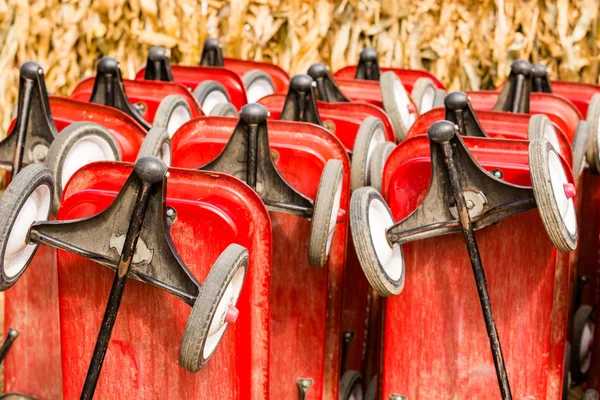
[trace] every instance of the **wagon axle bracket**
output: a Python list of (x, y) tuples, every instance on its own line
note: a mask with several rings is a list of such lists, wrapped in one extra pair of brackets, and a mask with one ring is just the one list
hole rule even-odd
[(11, 171), (14, 177), (26, 164), (41, 163), (45, 161), (48, 149), (58, 132), (51, 116), (48, 93), (46, 88), (43, 70), (40, 65), (34, 62), (25, 62), (20, 69), (19, 89), (16, 121), (11, 133), (0, 142), (0, 169)]
[(548, 76), (548, 71), (546, 65), (540, 62), (533, 64), (532, 75), (532, 92), (552, 93), (552, 87), (551, 82)]
[(165, 48), (161, 46), (154, 46), (149, 49), (146, 66), (144, 74), (144, 80), (152, 80), (172, 82), (174, 81), (172, 70), (167, 52)]
[(377, 51), (372, 48), (367, 48), (362, 50), (359, 57), (359, 62), (356, 70), (355, 79), (371, 80), (375, 81), (379, 81), (381, 72), (378, 62), (378, 58)]
[(503, 111), (517, 113), (524, 113), (528, 114), (530, 109), (530, 97), (532, 89), (532, 66), (529, 62), (522, 60), (517, 60), (512, 63), (509, 76), (503, 86), (497, 101), (493, 108), (496, 111)]
[(481, 126), (469, 101), (467, 94), (459, 91), (460, 92), (453, 92), (447, 95), (444, 100), (445, 110), (445, 119), (457, 125), (459, 131), (462, 136), (482, 137), (488, 137)]
[(135, 106), (131, 104), (127, 96), (120, 68), (120, 64), (114, 58), (108, 57), (102, 57), (98, 63), (96, 75), (92, 92), (89, 102), (115, 108), (130, 116), (145, 129), (148, 130), (152, 127), (141, 115), (139, 111)]
[(318, 85), (309, 75), (296, 75), (291, 79), (289, 88), (286, 97), (283, 109), (281, 113), (280, 120), (312, 123), (323, 127), (324, 125), (320, 118), (316, 101), (315, 87)]
[(204, 43), (203, 50), (199, 64), (199, 65), (209, 67), (224, 67), (224, 58), (222, 53), (222, 49), (218, 40), (214, 38), (207, 38)]
[[(111, 205), (102, 212), (89, 218), (70, 221), (51, 221), (37, 222), (31, 227), (28, 235), (30, 243), (44, 244), (70, 252), (97, 262), (114, 271), (118, 271), (119, 261), (125, 250), (127, 233), (133, 223), (141, 224), (139, 237), (132, 255), (129, 277), (152, 284), (173, 294), (192, 306), (199, 291), (200, 285), (187, 268), (178, 254), (172, 242), (169, 231), (171, 223), (169, 214), (173, 214), (165, 205), (167, 176), (166, 167), (156, 159), (145, 157), (136, 162), (136, 167)], [(147, 191), (148, 201), (147, 208), (143, 214), (135, 213), (141, 190)], [(162, 174), (161, 179), (145, 187), (144, 183), (151, 174)]]
[(350, 102), (350, 99), (345, 96), (335, 81), (328, 67), (323, 63), (314, 63), (308, 70), (308, 74), (317, 84), (315, 91), (317, 100), (328, 102)]
[(482, 168), (473, 157), (458, 133), (458, 127), (447, 120), (432, 125), (429, 131), (431, 157), (432, 179), (429, 189), (423, 201), (413, 213), (387, 230), (387, 237), (390, 244), (401, 244), (416, 240), (462, 231), (449, 176), (449, 172), (445, 166), (443, 148), (446, 144), (452, 149), (453, 159), (457, 169), (462, 192), (466, 200), (466, 205), (474, 230), (478, 230), (512, 215), (535, 207), (535, 200), (532, 190), (507, 183)]
[(219, 156), (208, 164), (198, 169), (225, 173), (235, 176), (244, 181), (257, 192), (269, 210), (285, 212), (308, 218), (312, 215), (313, 207), (313, 202), (293, 188), (280, 174), (273, 162), (269, 145), (267, 125), (268, 111), (261, 104), (248, 104), (240, 110), (240, 119), (229, 141)]

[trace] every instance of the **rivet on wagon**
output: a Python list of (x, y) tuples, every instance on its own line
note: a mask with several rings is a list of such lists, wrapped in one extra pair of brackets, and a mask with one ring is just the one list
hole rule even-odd
[(409, 102), (407, 106), (408, 112), (412, 114), (413, 113), (415, 113), (416, 109), (413, 103)]
[(568, 198), (566, 199), (570, 199), (574, 197), (576, 193), (576, 190), (574, 185), (570, 183), (566, 183), (563, 185), (565, 196)]
[(346, 217), (346, 211), (342, 209), (339, 209), (337, 213), (337, 216), (336, 223), (341, 223), (341, 222), (345, 221)]
[(235, 306), (231, 306), (228, 310), (225, 317), (225, 322), (231, 324), (236, 322), (238, 318), (239, 314), (239, 310)]

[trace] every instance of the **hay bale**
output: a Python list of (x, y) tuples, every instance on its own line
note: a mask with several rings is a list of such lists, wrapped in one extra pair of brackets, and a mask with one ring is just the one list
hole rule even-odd
[(172, 50), (174, 62), (193, 64), (199, 60), (201, 44), (206, 37), (219, 37), (227, 55), (248, 59), (273, 61), (294, 74), (306, 71), (312, 62), (321, 61), (329, 63), (333, 70), (357, 62), (358, 53), (364, 46), (374, 46), (379, 52), (382, 65), (429, 69), (453, 89), (489, 88), (504, 80), (512, 60), (522, 58), (548, 63), (553, 78), (598, 82), (598, 0), (517, 1), (503, 0), (463, 1), (353, 0), (230, 0), (47, 0), (41, 3), (18, 0), (0, 0), (0, 42), (4, 44), (0, 51), (0, 122), (4, 131), (8, 128), (12, 106), (16, 103), (19, 64), (29, 60), (38, 61), (45, 69), (49, 91), (66, 96), (82, 77), (93, 73), (93, 67), (100, 56), (109, 55), (120, 59), (125, 77), (132, 77), (144, 61), (147, 50), (151, 45), (162, 45)]

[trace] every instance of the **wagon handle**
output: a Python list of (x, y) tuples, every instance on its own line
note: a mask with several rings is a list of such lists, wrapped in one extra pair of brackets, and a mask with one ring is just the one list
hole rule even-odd
[(512, 399), (509, 382), (498, 333), (494, 320), (483, 266), (471, 221), (461, 185), (457, 167), (454, 160), (453, 151), (450, 141), (457, 133), (454, 125), (446, 121), (432, 125), (428, 133), (431, 140), (440, 144), (444, 156), (444, 160), (464, 237), (472, 266), (489, 340), (502, 399), (507, 400)]

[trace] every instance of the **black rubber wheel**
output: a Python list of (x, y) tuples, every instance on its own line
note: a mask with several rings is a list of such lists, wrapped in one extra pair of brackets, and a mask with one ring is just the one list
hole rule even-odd
[(137, 157), (137, 159), (148, 156), (156, 157), (161, 159), (168, 168), (171, 164), (172, 156), (172, 144), (170, 136), (166, 129), (157, 127), (154, 127), (149, 130), (140, 147)]
[(275, 93), (274, 83), (269, 75), (261, 70), (255, 69), (247, 72), (243, 75), (242, 79), (246, 88), (247, 100), (248, 103), (255, 103), (262, 98), (274, 93)]
[(374, 400), (376, 399), (377, 391), (377, 376), (374, 376), (369, 384), (365, 395), (364, 400)]
[(216, 81), (209, 80), (201, 83), (194, 89), (193, 94), (200, 105), (205, 115), (210, 115), (211, 112), (214, 106), (221, 103), (230, 103), (230, 98), (227, 91), (223, 85)]
[(589, 123), (586, 121), (580, 121), (577, 126), (573, 140), (572, 144), (573, 162), (573, 173), (575, 180), (577, 180), (586, 166), (586, 154), (587, 144), (589, 132)]
[[(575, 384), (580, 384), (586, 381), (589, 368), (591, 353), (591, 347), (587, 352), (582, 348), (583, 346), (584, 335), (589, 334), (590, 329), (592, 332), (592, 338), (595, 326), (593, 320), (593, 308), (589, 305), (581, 305), (573, 317), (573, 328), (571, 342), (571, 355), (570, 366), (571, 378)], [(586, 353), (582, 355), (582, 351)]]
[(389, 208), (380, 194), (373, 187), (365, 187), (357, 190), (352, 194), (350, 209), (350, 224), (352, 237), (360, 264), (370, 284), (380, 295), (385, 297), (399, 294), (404, 286), (405, 274), (404, 261), (401, 246), (390, 246), (386, 238), (386, 230), (395, 223)]
[(379, 192), (382, 193), (382, 181), (385, 164), (391, 153), (395, 149), (396, 145), (391, 142), (385, 142), (377, 145), (377, 146), (373, 152), (372, 159), (370, 163), (370, 169), (369, 173), (370, 177), (370, 186), (374, 188)]
[(364, 392), (363, 387), (362, 378), (361, 374), (357, 371), (353, 370), (349, 370), (343, 373), (340, 383), (340, 400), (362, 400), (364, 396)]
[(77, 122), (66, 127), (55, 138), (48, 151), (46, 166), (52, 171), (55, 181), (52, 206), (54, 214), (58, 211), (63, 190), (71, 176), (79, 169), (85, 165), (98, 161), (121, 161), (121, 155), (119, 145), (110, 132), (99, 124), (88, 122)]
[(577, 220), (573, 198), (567, 198), (564, 189), (564, 185), (569, 183), (557, 152), (550, 142), (544, 137), (540, 137), (530, 142), (529, 151), (529, 163), (532, 186), (538, 210), (547, 233), (554, 246), (561, 252), (567, 252), (576, 249), (578, 237)]
[(175, 133), (185, 122), (189, 121), (192, 117), (191, 109), (186, 99), (181, 96), (175, 95), (167, 95), (160, 103), (155, 115), (152, 127), (165, 129), (168, 133), (172, 138)]
[(50, 215), (54, 181), (51, 171), (43, 165), (31, 164), (23, 169), (20, 173), (15, 176), (0, 198), (0, 291), (4, 291), (14, 285), (27, 268), (38, 248), (38, 244), (28, 244), (28, 231), (32, 224), (38, 221), (47, 221)]
[(373, 161), (373, 157), (375, 148), (386, 141), (383, 123), (379, 118), (373, 117), (368, 117), (362, 122), (357, 134), (355, 140), (352, 152), (351, 175), (351, 190), (353, 191), (361, 187), (369, 185), (371, 164)]
[(197, 372), (202, 366), (206, 364), (215, 351), (218, 344), (222, 338), (228, 324), (226, 320), (228, 310), (235, 306), (241, 292), (248, 268), (248, 250), (241, 246), (236, 244), (230, 244), (221, 254), (213, 266), (200, 290), (185, 329), (180, 350), (180, 366), (191, 372)]
[(586, 155), (587, 161), (591, 169), (596, 173), (600, 173), (600, 93), (598, 93), (593, 96), (587, 111), (586, 118), (589, 124), (589, 133), (587, 143), (587, 148)]
[(209, 116), (223, 116), (234, 117), (238, 118), (239, 114), (237, 110), (233, 104), (229, 103), (222, 103), (215, 105), (212, 109)]
[(343, 167), (341, 161), (337, 160), (329, 160), (326, 165), (322, 173), (314, 205), (314, 210), (311, 223), (311, 231), (308, 250), (308, 257), (309, 265), (318, 268), (322, 268), (327, 261), (332, 243), (337, 223), (337, 215), (340, 207), (341, 199), (343, 176)]

